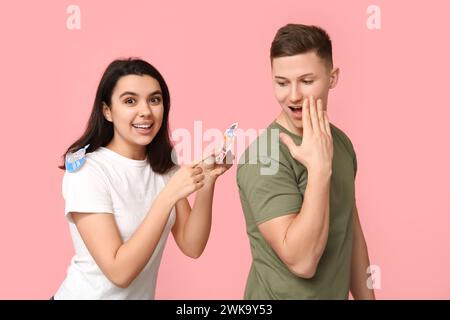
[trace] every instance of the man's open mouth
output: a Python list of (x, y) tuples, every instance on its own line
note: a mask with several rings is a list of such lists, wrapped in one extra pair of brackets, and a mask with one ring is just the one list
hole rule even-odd
[(302, 111), (302, 107), (300, 106), (296, 107), (298, 106), (288, 106), (290, 110), (297, 113), (297, 112), (301, 112)]

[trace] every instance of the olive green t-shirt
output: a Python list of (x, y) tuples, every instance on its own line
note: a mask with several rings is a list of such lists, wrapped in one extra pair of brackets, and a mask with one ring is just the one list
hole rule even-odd
[(279, 132), (284, 132), (290, 135), (298, 146), (303, 138), (292, 133), (274, 121), (247, 149), (240, 159), (237, 171), (237, 182), (253, 259), (246, 286), (245, 299), (348, 299), (352, 248), (352, 214), (355, 201), (355, 187), (354, 180), (357, 168), (356, 156), (350, 139), (337, 127), (330, 125), (333, 139), (333, 151), (332, 174), (330, 186), (330, 220), (328, 240), (314, 276), (310, 279), (298, 277), (289, 270), (262, 236), (257, 225), (274, 218), (293, 213), (299, 212), (302, 205), (305, 189), (308, 181), (306, 168), (291, 156), (288, 149), (279, 139)]

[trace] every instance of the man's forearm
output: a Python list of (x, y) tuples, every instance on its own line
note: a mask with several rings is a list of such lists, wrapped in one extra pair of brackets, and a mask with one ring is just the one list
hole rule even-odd
[(285, 244), (294, 264), (304, 262), (308, 265), (313, 265), (315, 268), (322, 255), (326, 245), (328, 237), (329, 225), (329, 209), (330, 187), (331, 173), (328, 175), (316, 175), (312, 174), (308, 176), (308, 183), (305, 191), (303, 204), (299, 213), (293, 220), (286, 232)]

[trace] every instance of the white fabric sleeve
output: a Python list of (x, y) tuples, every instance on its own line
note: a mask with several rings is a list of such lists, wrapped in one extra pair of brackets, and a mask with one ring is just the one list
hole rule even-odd
[(76, 172), (70, 173), (66, 171), (63, 179), (62, 192), (65, 202), (65, 214), (67, 219), (71, 222), (73, 221), (69, 212), (102, 213), (113, 213), (113, 207), (111, 198), (110, 189), (108, 185), (106, 176), (101, 169), (97, 167), (87, 159), (85, 164)]

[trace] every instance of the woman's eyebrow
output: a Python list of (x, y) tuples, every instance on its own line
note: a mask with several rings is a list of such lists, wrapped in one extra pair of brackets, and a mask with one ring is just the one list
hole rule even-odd
[(162, 94), (161, 90), (157, 90), (149, 94), (149, 96), (158, 95), (156, 94), (161, 94), (162, 96)]
[(139, 96), (137, 95), (139, 94), (129, 91), (127, 91), (123, 93), (118, 97), (120, 98), (125, 95)]
[[(123, 96), (127, 95), (138, 96), (140, 96), (137, 93), (129, 91), (125, 91), (127, 92), (123, 92), (119, 97), (120, 98)], [(155, 91), (150, 93), (148, 96), (151, 96), (159, 94), (163, 95), (162, 94), (161, 90), (157, 90)]]

